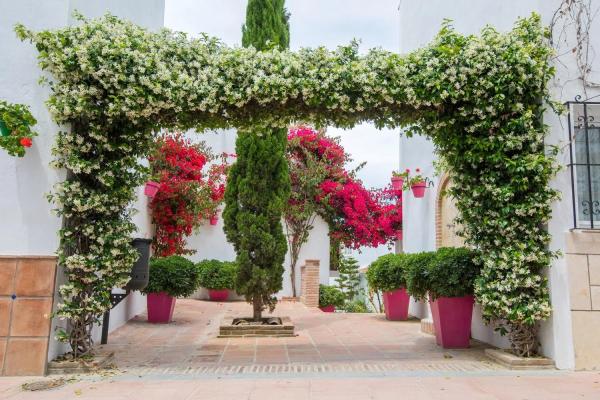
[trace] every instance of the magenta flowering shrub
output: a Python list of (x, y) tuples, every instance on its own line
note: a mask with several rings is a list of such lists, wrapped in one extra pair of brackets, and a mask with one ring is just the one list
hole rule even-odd
[(378, 190), (365, 188), (362, 182), (355, 176), (354, 171), (347, 170), (347, 163), (352, 160), (336, 139), (328, 137), (323, 133), (306, 126), (291, 128), (288, 138), (289, 144), (288, 157), (292, 166), (298, 163), (303, 169), (290, 168), (293, 187), (307, 176), (318, 177), (314, 197), (301, 199), (294, 195), (289, 198), (294, 206), (303, 210), (308, 209), (306, 202), (315, 202), (316, 206), (315, 211), (323, 217), (330, 225), (330, 236), (340, 240), (346, 247), (355, 248), (363, 246), (375, 247), (379, 245), (393, 242), (401, 236), (402, 222), (401, 197), (390, 187)]
[(326, 205), (332, 226), (331, 235), (342, 242), (346, 247), (357, 248), (364, 246), (375, 247), (383, 244), (390, 243), (400, 238), (402, 226), (402, 210), (399, 199), (391, 188), (387, 188), (380, 190), (369, 190), (365, 188), (360, 180), (348, 176), (339, 181), (327, 180), (320, 185), (322, 193), (321, 201)]

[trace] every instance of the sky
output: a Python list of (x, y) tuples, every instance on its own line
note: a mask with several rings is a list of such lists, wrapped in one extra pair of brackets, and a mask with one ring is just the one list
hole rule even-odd
[[(398, 7), (400, 0), (286, 0), (286, 7), (291, 14), (290, 21), (290, 47), (294, 50), (304, 47), (314, 47), (323, 46), (333, 49), (340, 45), (347, 45), (354, 39), (360, 40), (362, 52), (374, 47), (379, 47), (391, 51), (399, 51), (399, 18)], [(231, 46), (241, 46), (241, 27), (244, 21), (247, 0), (166, 0), (165, 17), (165, 26), (171, 29), (185, 32), (193, 36), (203, 33), (220, 38), (223, 42)], [(328, 128), (328, 135), (341, 136), (341, 143), (354, 160), (354, 165), (366, 161), (366, 166), (359, 171), (358, 175), (367, 187), (383, 187), (389, 183), (392, 170), (398, 169), (399, 157), (399, 131), (387, 130), (379, 130), (370, 124), (362, 124), (351, 130)], [(357, 256), (362, 265), (371, 261), (377, 254), (386, 253), (385, 249), (364, 250)]]

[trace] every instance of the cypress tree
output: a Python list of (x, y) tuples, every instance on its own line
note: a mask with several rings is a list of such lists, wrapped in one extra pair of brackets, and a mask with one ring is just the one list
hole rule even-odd
[(284, 6), (285, 0), (249, 0), (247, 5), (246, 16), (246, 21), (242, 28), (242, 46), (247, 47), (252, 46), (258, 50), (263, 50), (267, 49), (271, 46), (277, 46), (281, 49), (287, 49), (289, 46), (289, 15)]
[[(240, 130), (236, 141), (237, 162), (230, 169), (225, 195), (224, 228), (228, 240), (232, 242), (236, 251), (239, 268), (237, 278), (236, 291), (244, 295), (247, 301), (253, 303), (253, 317), (256, 322), (261, 320), (263, 310), (268, 307), (271, 312), (275, 307), (276, 299), (273, 295), (282, 288), (283, 265), (287, 248), (286, 241), (281, 221), (284, 206), (289, 197), (290, 185), (288, 166), (286, 156), (287, 130), (261, 127), (253, 127), (252, 129)], [(242, 29), (244, 46), (253, 46), (259, 50), (264, 50), (273, 44), (286, 49), (289, 44), (289, 32), (288, 15), (284, 7), (284, 0), (248, 0), (246, 22)]]

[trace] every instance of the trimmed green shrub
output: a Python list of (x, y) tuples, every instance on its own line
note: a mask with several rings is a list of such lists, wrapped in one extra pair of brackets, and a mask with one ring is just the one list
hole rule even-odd
[(199, 270), (199, 278), (200, 286), (209, 289), (229, 289), (233, 290), (235, 287), (235, 282), (238, 268), (235, 262), (220, 261), (213, 259), (211, 260), (204, 260), (198, 263), (197, 266)]
[(192, 294), (199, 286), (199, 271), (195, 264), (186, 258), (179, 256), (168, 256), (170, 257), (153, 258), (150, 260), (149, 275), (149, 285), (141, 291), (146, 294), (164, 292), (174, 297), (186, 297)]
[(364, 301), (363, 301), (359, 299), (355, 299), (354, 301), (348, 302), (344, 305), (344, 309), (346, 312), (353, 313), (368, 313), (369, 311)]
[(338, 288), (334, 286), (321, 285), (319, 287), (319, 307), (323, 307), (327, 306), (332, 305), (336, 307), (341, 307), (344, 305), (345, 297), (343, 292)]
[(460, 297), (474, 294), (474, 283), (480, 272), (480, 268), (475, 261), (475, 252), (466, 248), (439, 248), (436, 252), (427, 252), (408, 255), (407, 288), (410, 295), (423, 301), (429, 293), (430, 300), (434, 300), (439, 297)]
[(397, 289), (406, 287), (407, 261), (410, 256), (409, 254), (386, 254), (375, 260), (369, 267), (366, 273), (367, 280), (370, 288), (373, 290), (388, 291), (392, 291)]
[(459, 248), (450, 247), (438, 249), (433, 260), (429, 265), (429, 296), (432, 301), (439, 297), (460, 297), (474, 294), (474, 283), (480, 273), (480, 267), (475, 261), (475, 252), (466, 248)]
[(406, 287), (409, 294), (418, 300), (425, 300), (430, 287), (430, 275), (429, 266), (435, 257), (435, 252), (420, 252), (422, 253), (405, 254), (406, 278)]

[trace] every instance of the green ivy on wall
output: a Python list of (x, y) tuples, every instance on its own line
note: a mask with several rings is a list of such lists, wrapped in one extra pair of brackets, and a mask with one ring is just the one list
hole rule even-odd
[[(64, 300), (58, 314), (87, 326), (110, 305), (107, 291), (124, 283), (136, 253), (127, 245), (134, 228), (128, 211), (137, 185), (142, 182), (143, 170), (137, 159), (148, 154), (153, 132), (162, 127), (204, 129), (248, 126), (285, 127), (293, 121), (307, 121), (319, 126), (351, 127), (364, 121), (373, 121), (377, 127), (408, 127), (408, 132), (428, 135), (449, 165), (466, 240), (479, 252), (483, 268), (475, 290), (485, 318), (508, 334), (518, 354), (530, 355), (535, 352), (537, 322), (549, 317), (551, 310), (544, 271), (553, 256), (547, 249), (548, 233), (542, 228), (550, 217), (550, 205), (557, 193), (547, 185), (554, 173), (553, 154), (544, 148), (546, 129), (540, 118), (544, 105), (550, 102), (547, 83), (553, 74), (546, 34), (537, 15), (517, 21), (513, 30), (503, 35), (489, 26), (478, 36), (461, 36), (446, 23), (431, 45), (404, 56), (376, 49), (361, 57), (355, 44), (332, 51), (322, 48), (293, 51), (275, 49), (259, 52), (252, 48), (230, 48), (211, 38), (190, 39), (184, 34), (164, 30), (155, 34), (110, 15), (56, 31), (31, 32), (18, 25), (17, 35), (36, 44), (41, 66), (53, 74), (52, 93), (48, 106), (58, 124), (71, 124), (72, 130), (58, 134), (55, 165), (69, 170), (69, 179), (61, 184), (53, 196), (58, 209), (68, 222), (61, 232), (60, 262), (64, 265), (70, 282), (60, 290)], [(71, 335), (71, 345), (80, 346), (80, 340)]]

